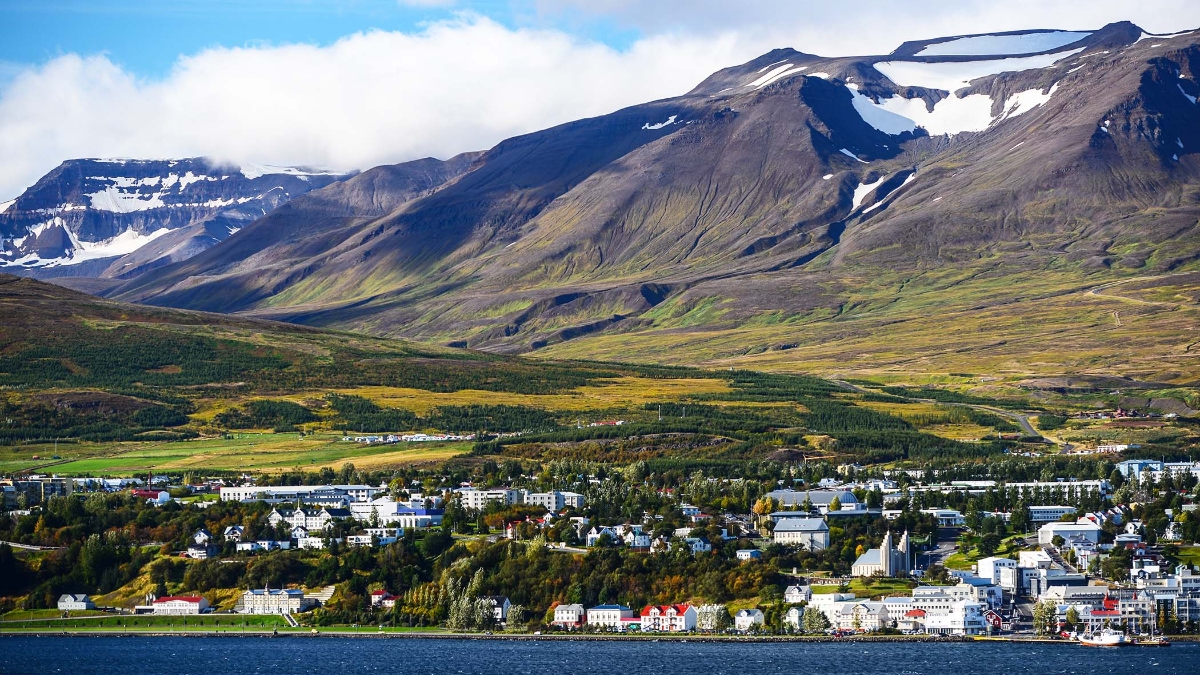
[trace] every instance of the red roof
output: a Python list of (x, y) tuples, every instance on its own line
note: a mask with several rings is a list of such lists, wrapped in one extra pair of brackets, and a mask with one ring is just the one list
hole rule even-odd
[(648, 605), (641, 611), (641, 616), (645, 617), (650, 615), (651, 610), (656, 609), (660, 612), (659, 613), (664, 615), (670, 610), (674, 608), (676, 615), (682, 615), (690, 608), (690, 604), (684, 604), (668, 605), (660, 606)]
[(1119, 616), (1120, 612), (1116, 610), (1092, 610), (1091, 615), (1095, 617), (1097, 616), (1106, 617), (1115, 616)]
[(928, 614), (924, 609), (913, 609), (906, 612), (904, 616), (907, 617), (924, 617)]
[(155, 604), (173, 601), (181, 601), (197, 603), (204, 599), (200, 596), (167, 596), (159, 598), (154, 601)]

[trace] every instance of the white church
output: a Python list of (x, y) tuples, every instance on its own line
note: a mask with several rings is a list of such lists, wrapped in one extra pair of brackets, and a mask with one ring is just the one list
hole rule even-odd
[(894, 546), (891, 532), (886, 532), (880, 547), (866, 551), (852, 564), (852, 575), (858, 577), (866, 577), (878, 574), (888, 577), (908, 576), (911, 571), (911, 562), (909, 537), (906, 530), (901, 537), (898, 546)]

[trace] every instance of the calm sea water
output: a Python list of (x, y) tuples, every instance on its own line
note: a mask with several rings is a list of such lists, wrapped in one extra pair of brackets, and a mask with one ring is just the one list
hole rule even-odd
[(1200, 672), (1200, 645), (1178, 643), (1167, 648), (1090, 649), (1075, 645), (1028, 645), (989, 643), (938, 644), (761, 643), (589, 642), (319, 638), (0, 637), (0, 673), (46, 675), (50, 673), (192, 675), (393, 673), (405, 675), (606, 675), (655, 671), (742, 675), (965, 675), (969, 674), (1106, 675), (1195, 675)]

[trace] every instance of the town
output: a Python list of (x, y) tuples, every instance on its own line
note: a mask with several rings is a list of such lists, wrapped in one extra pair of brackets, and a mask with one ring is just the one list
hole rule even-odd
[[(1196, 496), (1200, 463), (1132, 459), (1095, 464), (1091, 477), (1044, 476), (1045, 480), (958, 479), (952, 470), (893, 470), (821, 463), (761, 466), (753, 479), (649, 472), (640, 463), (624, 467), (556, 461), (534, 473), (518, 462), (487, 463), (468, 475), (410, 471), (381, 475), (352, 469), (295, 476), (307, 484), (285, 484), (264, 476), (100, 478), (31, 475), (0, 481), (7, 518), (0, 533), (0, 576), (12, 617), (43, 608), (42, 620), (121, 621), (125, 627), (161, 617), (214, 621), (270, 616), (282, 629), (339, 625), (426, 626), (458, 631), (716, 634), (1084, 637), (1108, 631), (1145, 642), (1200, 629)], [(37, 625), (25, 619), (0, 619), (0, 628)]]

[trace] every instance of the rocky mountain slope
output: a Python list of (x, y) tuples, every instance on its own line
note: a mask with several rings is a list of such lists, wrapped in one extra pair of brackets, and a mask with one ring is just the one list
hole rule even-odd
[(156, 267), (183, 260), (211, 247), (292, 198), (348, 176), (302, 168), (250, 165), (232, 166), (202, 158), (175, 160), (76, 159), (64, 162), (15, 199), (0, 206), (0, 270), (44, 278), (68, 276), (129, 279)]
[[(1192, 271), (1200, 254), (1200, 160), (1200, 32), (1157, 37), (1122, 22), (1093, 31), (1035, 31), (908, 42), (890, 55), (831, 59), (783, 49), (716, 73), (688, 93), (504, 141), (425, 194), (376, 185), (370, 200), (346, 187), (370, 174), (311, 193), (195, 258), (155, 270), (110, 291), (123, 300), (262, 316), (315, 325), (336, 325), (484, 349), (613, 358), (756, 364), (786, 368), (947, 368), (966, 352), (969, 362), (1036, 372), (1031, 355), (1073, 338), (1083, 352), (1044, 358), (1055, 373), (1102, 367), (1129, 348), (1128, 374), (1170, 381), (1200, 373), (1193, 365), (1146, 361), (1150, 353), (1189, 355), (1193, 300), (1124, 301), (1100, 287)], [(908, 355), (894, 341), (902, 333), (910, 342)], [(1108, 331), (1138, 326), (1134, 337)]]

